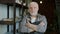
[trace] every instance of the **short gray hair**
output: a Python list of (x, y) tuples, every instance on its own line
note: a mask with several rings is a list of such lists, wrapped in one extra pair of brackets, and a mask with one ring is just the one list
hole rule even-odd
[(38, 3), (36, 2), (30, 2), (28, 5), (28, 8), (31, 4), (35, 3), (38, 7)]

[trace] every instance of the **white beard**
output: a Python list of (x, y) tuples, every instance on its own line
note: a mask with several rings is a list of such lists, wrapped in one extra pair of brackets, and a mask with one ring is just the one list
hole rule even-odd
[(38, 14), (36, 13), (31, 13), (31, 15), (36, 16)]

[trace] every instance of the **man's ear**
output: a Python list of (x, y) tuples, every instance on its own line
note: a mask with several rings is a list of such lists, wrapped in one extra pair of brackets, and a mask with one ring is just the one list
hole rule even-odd
[(39, 12), (39, 8), (38, 6), (38, 10)]

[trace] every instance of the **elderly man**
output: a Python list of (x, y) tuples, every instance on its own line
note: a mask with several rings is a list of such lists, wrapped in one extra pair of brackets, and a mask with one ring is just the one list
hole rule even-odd
[(20, 30), (21, 34), (44, 34), (45, 30), (46, 32), (47, 26), (47, 21), (45, 16), (38, 14), (39, 7), (37, 3), (35, 2), (31, 2), (29, 5), (29, 12), (28, 10), (29, 14), (29, 15), (24, 16), (24, 17), (20, 25)]

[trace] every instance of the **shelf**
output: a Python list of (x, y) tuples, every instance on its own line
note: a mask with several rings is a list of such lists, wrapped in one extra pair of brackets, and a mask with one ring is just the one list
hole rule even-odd
[(15, 23), (12, 21), (0, 21), (0, 24), (3, 25), (11, 25)]
[(0, 4), (4, 4), (8, 5), (13, 6), (14, 2), (16, 5), (16, 7), (22, 7), (22, 5), (24, 9), (28, 9), (28, 7), (18, 3), (16, 3), (16, 0), (0, 0)]
[[(14, 23), (13, 19), (8, 19), (4, 18), (6, 19), (0, 20), (0, 24), (5, 25), (13, 25)], [(16, 21), (15, 20), (16, 23), (20, 21), (22, 19), (16, 19), (15, 17)]]
[[(7, 18), (9, 18), (9, 6), (13, 6), (13, 10), (15, 11), (13, 12), (13, 20), (12, 21), (4, 21), (2, 20), (0, 21), (0, 24), (2, 24), (2, 25), (7, 25), (7, 32), (9, 32), (9, 25), (13, 24), (13, 32), (12, 32), (13, 34), (16, 34), (15, 31), (16, 30), (16, 21), (15, 21), (15, 17), (16, 17), (16, 7), (22, 8), (24, 10), (24, 9), (28, 9), (28, 7), (26, 5), (25, 6), (23, 4), (24, 4), (24, 2), (22, 2), (21, 4), (19, 3), (20, 1), (19, 2), (15, 2), (19, 0), (0, 0), (0, 4), (4, 4), (7, 5)], [(6, 33), (9, 34), (9, 33)], [(22, 11), (23, 12), (23, 11)], [(19, 21), (19, 20), (18, 21)], [(11, 34), (11, 33), (10, 34)]]

